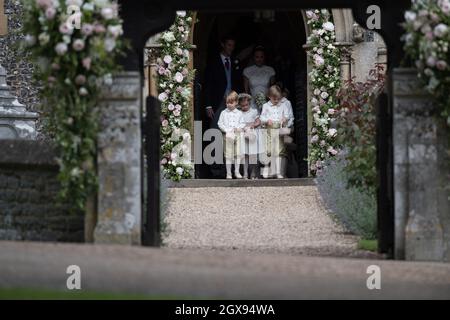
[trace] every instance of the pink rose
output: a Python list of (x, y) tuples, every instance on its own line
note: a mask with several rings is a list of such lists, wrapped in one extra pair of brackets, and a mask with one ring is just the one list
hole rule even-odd
[(159, 67), (158, 72), (160, 75), (164, 75), (166, 70), (164, 67)]
[(106, 28), (101, 24), (100, 23), (96, 23), (94, 26), (94, 29), (95, 33), (104, 33), (106, 32)]
[(73, 30), (73, 28), (66, 23), (62, 23), (59, 28), (60, 33), (63, 34), (72, 34)]
[(94, 30), (94, 26), (91, 24), (86, 24), (88, 23), (84, 24), (83, 23), (81, 30), (82, 34), (88, 36), (92, 34)]
[(36, 2), (39, 7), (43, 8), (47, 8), (51, 6), (52, 4), (52, 0), (37, 0)]
[(446, 70), (447, 66), (447, 62), (443, 60), (439, 60), (438, 62), (437, 60), (436, 67), (437, 69), (441, 71), (442, 71)]
[(55, 8), (51, 7), (48, 7), (45, 12), (46, 17), (48, 20), (52, 20), (55, 16), (56, 15), (56, 11)]
[(83, 75), (78, 75), (75, 79), (75, 83), (78, 85), (82, 85), (86, 83), (86, 77)]
[(85, 44), (84, 40), (80, 39), (76, 39), (73, 43), (73, 45), (72, 46), (75, 51), (81, 51), (85, 48)]
[(84, 58), (82, 61), (82, 63), (83, 67), (87, 70), (90, 70), (92, 61), (90, 57), (86, 57), (88, 58)]

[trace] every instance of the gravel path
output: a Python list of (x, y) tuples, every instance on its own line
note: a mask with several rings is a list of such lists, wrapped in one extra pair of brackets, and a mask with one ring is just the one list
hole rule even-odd
[(258, 252), (299, 254), (329, 256), (362, 256), (356, 249), (358, 237), (345, 234), (341, 226), (334, 222), (323, 206), (316, 186), (292, 186), (290, 187), (258, 187), (170, 188), (168, 192), (170, 199), (170, 204), (166, 211), (165, 223), (166, 227), (163, 238), (163, 244), (170, 248), (198, 248), (205, 249), (254, 251)]

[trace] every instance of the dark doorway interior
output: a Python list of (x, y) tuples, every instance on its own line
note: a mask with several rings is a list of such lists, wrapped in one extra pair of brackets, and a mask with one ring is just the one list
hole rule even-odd
[[(296, 11), (259, 11), (231, 13), (201, 12), (197, 15), (198, 22), (195, 27), (194, 34), (194, 43), (196, 47), (194, 55), (194, 67), (197, 71), (195, 90), (195, 120), (202, 120), (205, 124), (206, 117), (202, 91), (205, 67), (209, 57), (218, 53), (220, 46), (220, 38), (227, 33), (234, 36), (236, 40), (235, 56), (239, 58), (242, 69), (252, 64), (252, 50), (255, 45), (263, 45), (266, 50), (266, 64), (274, 68), (276, 72), (276, 81), (281, 82), (290, 92), (289, 99), (293, 106), (295, 118), (295, 130), (293, 136), (296, 146), (295, 157), (298, 164), (299, 177), (307, 177), (308, 171), (306, 159), (307, 155), (307, 74), (306, 53), (302, 47), (306, 42), (305, 27), (300, 10)], [(207, 165), (196, 165), (196, 178), (209, 178), (209, 171)], [(209, 129), (203, 126), (203, 130)]]

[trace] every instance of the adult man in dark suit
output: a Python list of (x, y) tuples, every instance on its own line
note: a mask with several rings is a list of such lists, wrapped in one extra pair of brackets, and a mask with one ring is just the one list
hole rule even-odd
[(238, 63), (232, 58), (232, 54), (235, 48), (235, 41), (233, 37), (229, 36), (226, 36), (221, 39), (221, 50), (219, 54), (217, 54), (210, 58), (205, 71), (205, 101), (207, 117), (209, 118), (211, 128), (217, 128), (217, 125), (220, 114), (225, 108), (225, 97), (232, 91), (237, 91), (238, 93), (242, 91), (242, 75)]
[[(232, 54), (235, 48), (235, 39), (229, 35), (221, 38), (221, 49), (219, 53), (212, 56), (209, 60), (206, 67), (205, 74), (204, 90), (205, 98), (206, 113), (210, 128), (218, 129), (218, 122), (221, 112), (226, 108), (225, 97), (232, 91), (242, 92), (242, 75), (238, 63), (232, 58)], [(214, 164), (210, 166), (209, 170), (213, 178), (225, 178), (225, 166), (222, 164)]]

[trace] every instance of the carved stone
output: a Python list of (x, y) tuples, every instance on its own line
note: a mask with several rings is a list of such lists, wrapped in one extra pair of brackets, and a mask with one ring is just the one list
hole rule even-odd
[(36, 113), (28, 112), (25, 106), (20, 103), (16, 97), (11, 94), (10, 89), (6, 82), (6, 71), (0, 64), (0, 139), (36, 139), (36, 121), (38, 116)]
[(359, 43), (364, 41), (365, 39), (365, 29), (358, 24), (359, 23), (354, 23), (352, 29), (352, 39), (355, 43)]
[(439, 117), (439, 111), (431, 96), (425, 93), (417, 77), (416, 70), (412, 69), (395, 69), (393, 80), (394, 95), (393, 108), (394, 178), (395, 202), (395, 257), (399, 259), (416, 260), (450, 261), (450, 203), (448, 199), (449, 191), (444, 188), (449, 182), (449, 166), (450, 160), (447, 151), (449, 147), (448, 140), (449, 129)]
[(98, 220), (94, 235), (95, 243), (139, 245), (141, 241), (141, 125), (140, 117), (141, 101), (141, 91), (140, 74), (136, 72), (124, 72), (115, 77), (112, 86), (104, 88), (103, 95), (104, 99), (100, 107), (101, 118), (100, 122), (101, 130), (98, 137), (98, 170), (99, 182), (98, 205)]

